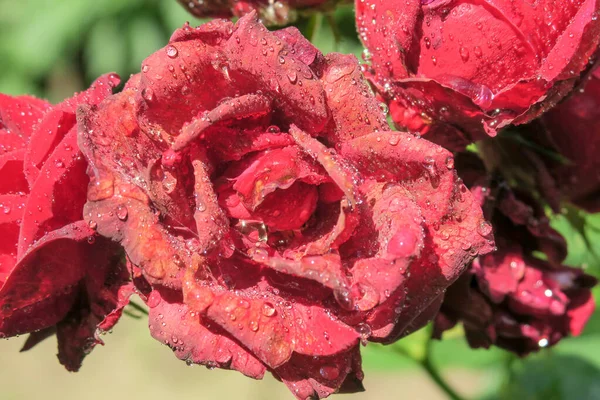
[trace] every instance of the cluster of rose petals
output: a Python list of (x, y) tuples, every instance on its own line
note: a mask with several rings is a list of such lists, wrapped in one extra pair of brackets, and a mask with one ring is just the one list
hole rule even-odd
[[(476, 258), (469, 271), (459, 278), (448, 290), (439, 314), (436, 318), (434, 335), (439, 338), (443, 332), (459, 322), (463, 324), (468, 342), (472, 348), (497, 346), (522, 355), (553, 345), (567, 335), (580, 335), (594, 309), (594, 300), (589, 289), (596, 284), (596, 280), (579, 269), (560, 265), (566, 255), (566, 243), (560, 234), (551, 228), (542, 208), (537, 201), (525, 193), (509, 189), (506, 184), (496, 182), (490, 185), (481, 173), (476, 172), (480, 167), (474, 155), (463, 154), (457, 160), (457, 168), (466, 175), (473, 194), (480, 199), (493, 224), (498, 251)], [(544, 253), (546, 261), (535, 256), (535, 251)]]
[(510, 124), (520, 124), (530, 121), (552, 107), (572, 89), (598, 45), (600, 38), (599, 2), (595, 0), (554, 1), (494, 0), (490, 1), (434, 0), (381, 1), (361, 0), (356, 2), (357, 25), (361, 39), (369, 52), (371, 81), (389, 105), (393, 120), (400, 127), (425, 134), (427, 138), (450, 148), (459, 149), (474, 140), (495, 135), (498, 130)]
[(86, 201), (87, 177), (85, 160), (77, 147), (76, 109), (81, 104), (97, 104), (110, 94), (119, 80), (115, 75), (107, 75), (98, 79), (91, 88), (57, 105), (52, 105), (42, 100), (27, 96), (15, 97), (0, 95), (0, 338), (32, 332), (23, 349), (28, 349), (41, 340), (55, 333), (58, 340), (58, 357), (68, 370), (77, 370), (83, 359), (100, 340), (98, 335), (116, 323), (126, 302), (125, 293), (119, 298), (119, 290), (129, 280), (121, 262), (119, 247), (107, 239), (98, 237), (83, 219), (83, 207)]
[(254, 11), (265, 25), (285, 25), (295, 21), (299, 12), (324, 10), (324, 7), (330, 7), (338, 1), (322, 0), (216, 0), (178, 0), (178, 2), (192, 14), (200, 18), (220, 18), (241, 17)]
[(407, 133), (389, 131), (383, 111), (361, 75), (357, 58), (334, 53), (324, 56), (293, 27), (269, 33), (252, 12), (234, 24), (219, 19), (195, 28), (185, 26), (173, 34), (168, 45), (144, 60), (141, 73), (130, 78), (123, 91), (94, 106), (81, 107), (79, 114), (79, 146), (88, 160), (90, 181), (84, 217), (101, 234), (124, 246), (137, 289), (149, 307), (150, 333), (187, 362), (237, 370), (258, 379), (268, 370), (287, 385), (298, 398), (321, 398), (337, 391), (357, 391), (361, 386), (359, 342), (374, 341), (389, 343), (432, 319), (439, 306), (444, 291), (464, 270), (473, 257), (490, 251), (494, 243), (480, 208), (453, 168), (453, 156), (441, 147)]
[(589, 212), (596, 212), (600, 210), (600, 163), (597, 154), (599, 139), (597, 121), (600, 116), (600, 72), (591, 71), (579, 84), (579, 88), (575, 90), (562, 102), (531, 123), (510, 128), (495, 138), (479, 142), (478, 148), (489, 170), (498, 170), (508, 180), (533, 193), (538, 193), (555, 212), (559, 212), (565, 200)]
[(581, 90), (577, 90), (566, 100), (542, 116), (541, 121), (543, 137), (537, 136), (537, 143), (550, 149), (563, 157), (562, 162), (545, 159), (544, 163), (554, 181), (554, 185), (560, 193), (560, 198), (566, 199), (590, 212), (600, 212), (600, 159), (598, 155), (600, 151), (600, 127), (598, 123), (600, 119), (600, 71), (596, 70), (585, 82)]

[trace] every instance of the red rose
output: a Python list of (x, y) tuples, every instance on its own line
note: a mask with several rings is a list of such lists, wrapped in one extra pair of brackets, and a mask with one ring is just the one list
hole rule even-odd
[[(463, 323), (467, 339), (471, 347), (488, 347), (493, 344), (521, 355), (555, 344), (565, 336), (580, 334), (594, 310), (594, 300), (589, 289), (596, 284), (596, 280), (579, 269), (567, 267), (560, 264), (566, 255), (566, 243), (560, 234), (551, 228), (543, 210), (534, 199), (521, 192), (513, 192), (503, 184), (497, 184), (490, 188), (480, 179), (471, 181), (473, 193), (483, 201), (483, 208), (490, 210), (498, 248), (496, 252), (478, 257), (473, 263), (469, 271), (448, 289), (444, 302), (435, 322), (435, 336), (439, 338), (442, 332), (459, 322)], [(457, 158), (457, 168), (474, 178), (477, 164), (473, 155), (463, 154)], [(534, 251), (541, 251), (546, 255), (547, 261), (534, 257)]]
[(597, 0), (558, 2), (554, 0), (526, 1), (495, 1), (477, 2), (440, 0), (426, 1), (418, 0), (390, 1), (356, 1), (357, 23), (361, 39), (372, 56), (372, 82), (389, 105), (392, 117), (399, 126), (427, 134), (427, 138), (449, 147), (460, 148), (473, 140), (495, 135), (499, 129), (509, 124), (519, 124), (530, 121), (555, 104), (571, 90), (597, 47), (600, 36), (600, 21), (597, 17), (600, 4)]
[(94, 107), (81, 109), (79, 143), (89, 162), (90, 184), (84, 218), (102, 234), (122, 244), (133, 267), (134, 279), (150, 310), (151, 335), (172, 348), (180, 359), (213, 367), (234, 369), (258, 379), (268, 370), (286, 383), (298, 398), (324, 397), (338, 390), (355, 391), (361, 388), (359, 341), (390, 342), (433, 315), (445, 288), (458, 276), (473, 257), (491, 250), (493, 243), (478, 205), (456, 175), (451, 154), (439, 147), (408, 134), (389, 131), (382, 110), (362, 78), (356, 58), (337, 54), (323, 55), (293, 28), (269, 32), (250, 14), (234, 24), (221, 19), (193, 29), (188, 26), (175, 32), (167, 46), (144, 61), (141, 74), (133, 76), (123, 91)]
[(559, 162), (546, 158), (545, 163), (562, 197), (591, 212), (600, 212), (600, 159), (597, 155), (600, 151), (600, 127), (598, 123), (600, 119), (600, 71), (596, 71), (582, 89), (544, 115), (541, 120), (545, 137), (540, 139), (542, 145), (546, 145), (553, 151), (565, 158), (564, 162)]
[(59, 345), (58, 359), (68, 370), (78, 370), (83, 358), (100, 340), (97, 335), (115, 324), (126, 301), (125, 291), (120, 299), (117, 292), (127, 279), (126, 271), (122, 268), (118, 248), (107, 239), (96, 236), (94, 231), (82, 220), (88, 180), (85, 161), (78, 149), (75, 110), (81, 104), (97, 104), (110, 93), (119, 80), (112, 74), (98, 79), (91, 88), (55, 106), (28, 96), (12, 97), (0, 94), (0, 235), (2, 242), (0, 249), (0, 336), (4, 337), (33, 332), (25, 345), (25, 350), (55, 332)]
[(480, 142), (478, 147), (489, 168), (500, 171), (507, 179), (533, 192), (538, 192), (556, 213), (560, 210), (562, 201), (569, 201), (590, 212), (600, 211), (600, 162), (596, 155), (600, 138), (596, 123), (600, 115), (600, 72), (595, 72), (582, 81), (580, 89), (576, 90), (564, 101), (531, 123), (508, 129), (496, 138)]
[(240, 17), (253, 11), (257, 12), (260, 19), (265, 25), (284, 25), (292, 23), (296, 20), (298, 13), (330, 9), (336, 5), (337, 1), (330, 2), (326, 0), (272, 0), (268, 1), (262, 0), (177, 0), (181, 5), (191, 13), (200, 18), (205, 18), (209, 17), (216, 18), (221, 18)]

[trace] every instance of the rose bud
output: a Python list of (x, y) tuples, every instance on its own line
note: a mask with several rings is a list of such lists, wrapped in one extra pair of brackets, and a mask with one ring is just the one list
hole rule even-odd
[[(579, 269), (560, 265), (566, 254), (566, 243), (560, 234), (550, 227), (543, 210), (533, 198), (521, 192), (513, 191), (505, 184), (496, 184), (491, 188), (485, 185), (485, 176), (473, 182), (471, 189), (476, 196), (484, 201), (483, 207), (490, 212), (498, 251), (476, 258), (468, 272), (449, 288), (434, 326), (434, 336), (440, 339), (442, 332), (462, 321), (468, 342), (472, 348), (498, 346), (521, 356), (555, 344), (568, 335), (579, 335), (596, 307), (590, 289), (596, 284), (596, 280)], [(461, 155), (457, 160), (457, 168), (468, 165), (468, 169), (477, 164), (471, 161), (464, 162), (466, 158), (473, 158), (473, 155)], [(547, 260), (538, 259), (533, 252), (542, 252)], [(470, 176), (476, 175), (471, 168)]]
[(89, 163), (90, 186), (84, 216), (101, 234), (123, 245), (139, 291), (150, 308), (150, 333), (187, 362), (237, 370), (253, 378), (261, 378), (267, 370), (284, 382), (298, 398), (323, 398), (336, 391), (360, 391), (362, 378), (359, 343), (370, 341), (388, 343), (427, 322), (438, 309), (443, 291), (460, 275), (473, 257), (490, 251), (494, 244), (478, 204), (454, 172), (452, 155), (440, 147), (406, 133), (390, 131), (381, 108), (363, 78), (356, 58), (335, 53), (324, 56), (293, 27), (269, 33), (252, 12), (235, 23), (220, 19), (192, 29), (188, 25), (174, 33), (168, 45), (144, 60), (141, 73), (132, 77), (123, 91), (96, 105), (79, 109), (79, 143)]
[(356, 1), (356, 15), (359, 34), (368, 52), (370, 80), (384, 100), (389, 103), (392, 118), (400, 128), (418, 132), (448, 148), (460, 149), (474, 140), (496, 135), (497, 131), (510, 124), (521, 124), (530, 121), (552, 107), (572, 89), (600, 41), (600, 21), (597, 17), (600, 4), (597, 0), (562, 2), (543, 0), (534, 3), (522, 0), (478, 3), (445, 0), (371, 1)]
[(89, 179), (86, 174), (86, 162), (77, 146), (76, 108), (82, 104), (96, 104), (110, 94), (120, 79), (112, 74), (101, 77), (87, 90), (57, 105), (28, 96), (12, 97), (0, 93), (0, 235), (2, 242), (0, 249), (0, 338), (32, 332), (24, 346), (24, 351), (52, 334), (56, 334), (58, 341), (58, 358), (67, 369), (73, 371), (79, 368), (84, 357), (101, 341), (98, 335), (109, 329), (116, 323), (127, 300), (128, 275), (121, 260), (122, 250), (108, 239), (96, 235), (93, 227), (83, 220), (83, 211)]
[(223, 18), (240, 17), (254, 11), (258, 14), (260, 21), (266, 25), (284, 25), (292, 23), (297, 19), (298, 14), (323, 11), (333, 8), (339, 1), (337, 0), (332, 2), (324, 0), (268, 0), (270, 1), (260, 0), (241, 1), (239, 0), (177, 0), (189, 12), (199, 18)]

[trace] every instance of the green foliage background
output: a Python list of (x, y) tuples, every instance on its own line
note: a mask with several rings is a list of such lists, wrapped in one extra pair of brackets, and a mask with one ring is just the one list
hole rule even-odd
[[(100, 74), (115, 71), (125, 80), (130, 74), (138, 72), (143, 59), (166, 44), (171, 32), (189, 20), (194, 26), (203, 22), (190, 16), (173, 0), (0, 0), (0, 92), (11, 94), (32, 94), (57, 102), (77, 91), (83, 89)], [(470, 350), (458, 329), (447, 333), (444, 341), (432, 343), (432, 360), (441, 370), (463, 369), (489, 372), (492, 382), (480, 398), (489, 399), (557, 399), (600, 399), (600, 313), (596, 312), (582, 336), (565, 340), (557, 346), (522, 361), (500, 350)], [(553, 225), (566, 236), (569, 247), (568, 265), (586, 268), (592, 274), (600, 277), (600, 215), (591, 216), (568, 207), (562, 215), (553, 218)], [(361, 56), (362, 47), (356, 35), (352, 8), (346, 5), (332, 16), (336, 26), (332, 30), (331, 19), (324, 17), (298, 21), (297, 26), (324, 52), (338, 51)], [(366, 374), (395, 371), (400, 374), (420, 368), (412, 358), (420, 359), (425, 351), (428, 335), (425, 329), (391, 346), (370, 345), (363, 349)], [(141, 331), (145, 329), (144, 323), (139, 322)], [(595, 289), (596, 299), (600, 294), (600, 290)]]

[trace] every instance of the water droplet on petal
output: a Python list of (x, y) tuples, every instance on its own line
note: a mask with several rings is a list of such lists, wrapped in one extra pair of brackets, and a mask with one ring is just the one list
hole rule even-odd
[(467, 62), (469, 58), (470, 52), (469, 54), (469, 50), (465, 47), (461, 47), (459, 51), (461, 58), (464, 61), (462, 62)]
[(275, 307), (271, 303), (267, 302), (263, 304), (262, 309), (262, 313), (264, 316), (271, 317), (275, 315), (276, 311)]
[(356, 333), (357, 332), (361, 337), (361, 344), (366, 345), (368, 338), (371, 336), (372, 332), (371, 327), (366, 323), (362, 322), (355, 326)]
[(144, 88), (142, 91), (142, 96), (145, 100), (150, 102), (153, 101), (154, 97), (154, 94), (152, 89), (150, 88)]
[(325, 379), (330, 380), (334, 380), (338, 378), (340, 373), (339, 368), (335, 366), (331, 365), (324, 365), (326, 366), (322, 366), (319, 370), (320, 375)]
[(287, 74), (288, 79), (290, 83), (295, 84), (297, 81), (297, 73), (294, 71), (289, 71)]
[(453, 169), (454, 167), (454, 157), (452, 156), (448, 156), (446, 159), (445, 164), (448, 169)]
[(350, 290), (345, 287), (337, 289), (333, 291), (334, 297), (337, 302), (342, 308), (346, 310), (351, 311), (355, 309), (355, 305)]
[(128, 210), (126, 206), (122, 205), (117, 208), (116, 214), (119, 220), (123, 221), (127, 220), (128, 214)]
[(150, 294), (146, 303), (148, 307), (153, 308), (157, 307), (160, 303), (162, 299), (160, 293), (155, 290), (150, 293)]
[(477, 229), (479, 234), (484, 237), (487, 236), (492, 233), (493, 228), (491, 224), (489, 222), (485, 221), (481, 221)]
[(417, 236), (409, 229), (399, 229), (393, 237), (389, 240), (387, 249), (389, 253), (393, 256), (400, 257), (408, 257), (414, 254), (416, 248), (417, 242)]
[(170, 58), (176, 58), (178, 54), (178, 51), (176, 47), (172, 45), (167, 45), (165, 49), (166, 51), (167, 56)]

